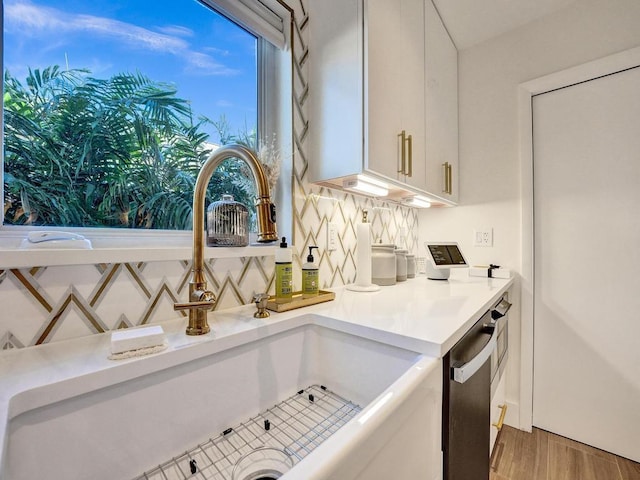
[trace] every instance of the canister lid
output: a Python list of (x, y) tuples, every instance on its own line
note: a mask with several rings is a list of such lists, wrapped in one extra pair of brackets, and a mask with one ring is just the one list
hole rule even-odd
[(389, 244), (375, 243), (373, 244), (372, 245), (372, 249), (395, 249), (395, 245), (393, 244)]

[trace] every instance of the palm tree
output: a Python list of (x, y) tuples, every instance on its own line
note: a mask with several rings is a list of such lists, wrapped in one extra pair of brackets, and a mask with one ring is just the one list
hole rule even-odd
[[(55, 66), (29, 72), (25, 87), (6, 70), (4, 104), (5, 128), (5, 223), (66, 226), (96, 226), (168, 229), (187, 229), (191, 227), (191, 205), (193, 188), (198, 171), (212, 148), (201, 126), (209, 119), (203, 118), (194, 123), (189, 102), (176, 96), (177, 90), (169, 85), (155, 82), (140, 74), (119, 74), (107, 79), (91, 78), (87, 70), (63, 70)], [(252, 183), (239, 180), (244, 164), (238, 160), (221, 166), (213, 177), (208, 194), (210, 200), (219, 198), (224, 193), (232, 193), (239, 202), (252, 205)]]

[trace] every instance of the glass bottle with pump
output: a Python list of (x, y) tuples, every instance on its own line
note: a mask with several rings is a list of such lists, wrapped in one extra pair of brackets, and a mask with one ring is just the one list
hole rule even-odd
[(318, 266), (314, 263), (313, 250), (319, 248), (316, 246), (309, 246), (309, 253), (307, 257), (307, 262), (302, 265), (302, 298), (310, 298), (318, 295), (319, 291), (319, 271)]
[(287, 303), (292, 301), (293, 290), (292, 273), (292, 250), (287, 246), (286, 237), (282, 237), (282, 240), (279, 246), (280, 248), (276, 249), (275, 260), (275, 299), (276, 303)]

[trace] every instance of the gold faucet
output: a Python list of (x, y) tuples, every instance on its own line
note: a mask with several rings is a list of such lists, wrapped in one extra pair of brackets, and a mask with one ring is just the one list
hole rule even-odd
[(186, 331), (186, 335), (202, 335), (208, 333), (210, 329), (207, 320), (207, 312), (215, 306), (216, 298), (214, 293), (208, 290), (204, 269), (204, 231), (205, 201), (206, 193), (211, 177), (221, 162), (230, 158), (238, 158), (244, 161), (251, 169), (258, 191), (256, 206), (258, 221), (258, 242), (265, 243), (277, 240), (277, 236), (275, 220), (275, 205), (271, 202), (269, 184), (264, 170), (255, 153), (246, 147), (239, 145), (229, 145), (218, 149), (209, 156), (199, 172), (194, 189), (193, 204), (193, 241), (192, 264), (192, 277), (189, 287), (189, 302), (174, 304), (174, 310), (189, 310), (189, 321)]

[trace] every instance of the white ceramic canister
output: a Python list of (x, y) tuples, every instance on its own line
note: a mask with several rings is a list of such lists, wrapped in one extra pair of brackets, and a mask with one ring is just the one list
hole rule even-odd
[(396, 284), (396, 263), (395, 246), (392, 244), (373, 244), (371, 248), (372, 250), (371, 260), (372, 264), (372, 283), (382, 286), (387, 286)]
[(405, 249), (395, 249), (396, 263), (396, 279), (398, 282), (407, 281), (407, 258), (406, 258), (408, 251)]
[(407, 267), (407, 278), (415, 278), (416, 274), (416, 258), (414, 254), (408, 254), (406, 255)]

